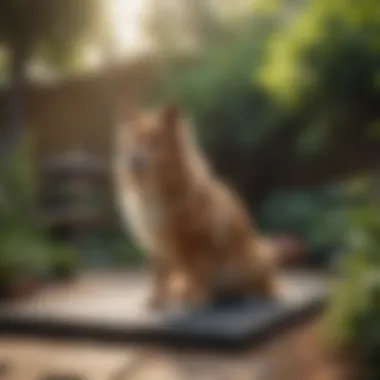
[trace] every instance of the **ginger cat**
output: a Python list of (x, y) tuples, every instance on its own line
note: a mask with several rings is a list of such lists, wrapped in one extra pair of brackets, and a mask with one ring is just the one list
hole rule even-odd
[(241, 292), (273, 297), (276, 266), (272, 256), (264, 247), (263, 240), (253, 227), (246, 209), (236, 194), (218, 179), (209, 167), (190, 130), (190, 125), (179, 107), (171, 105), (150, 112), (136, 115), (120, 127), (115, 155), (115, 164), (118, 194), (121, 209), (133, 234), (141, 246), (148, 254), (153, 267), (154, 283), (149, 304), (154, 307), (162, 307), (172, 301), (195, 307), (211, 301), (217, 294)]

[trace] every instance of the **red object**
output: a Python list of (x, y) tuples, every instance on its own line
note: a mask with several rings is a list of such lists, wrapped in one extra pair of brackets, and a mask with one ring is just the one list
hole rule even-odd
[(25, 275), (26, 276), (21, 276), (13, 281), (7, 284), (3, 284), (0, 288), (0, 298), (11, 299), (25, 298), (35, 293), (39, 289), (40, 283), (38, 279), (33, 276), (29, 276)]

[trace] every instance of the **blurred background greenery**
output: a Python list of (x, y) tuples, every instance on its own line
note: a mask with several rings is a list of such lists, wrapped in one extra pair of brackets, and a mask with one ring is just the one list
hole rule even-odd
[[(121, 226), (113, 204), (112, 185), (108, 168), (112, 142), (112, 129), (117, 105), (123, 109), (142, 99), (139, 90), (148, 76), (140, 71), (142, 61), (152, 73), (147, 100), (160, 103), (175, 99), (187, 110), (199, 133), (200, 140), (218, 173), (242, 193), (262, 230), (269, 234), (285, 233), (299, 237), (308, 245), (306, 261), (311, 265), (338, 269), (346, 278), (332, 305), (328, 325), (342, 338), (360, 340), (368, 359), (377, 364), (380, 339), (377, 331), (379, 311), (377, 270), (380, 244), (379, 194), (380, 102), (380, 3), (376, 0), (305, 0), (177, 0), (114, 0), (107, 2), (96, 0), (25, 0), (21, 1), (3, 0), (0, 4), (0, 122), (1, 127), (0, 228), (0, 278), (6, 283), (13, 274), (40, 273), (67, 276), (81, 266), (135, 264), (144, 260)], [(79, 152), (91, 158), (70, 165), (61, 156)], [(44, 170), (42, 163), (51, 162), (61, 154), (60, 169)], [(107, 169), (91, 171), (89, 162), (100, 160)], [(27, 135), (33, 137), (27, 148), (22, 143)], [(61, 211), (75, 210), (69, 217)]]

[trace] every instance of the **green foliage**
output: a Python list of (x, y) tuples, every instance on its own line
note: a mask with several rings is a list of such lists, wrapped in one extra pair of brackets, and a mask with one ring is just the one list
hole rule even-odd
[(177, 70), (170, 70), (160, 89), (160, 97), (176, 98), (190, 111), (198, 128), (202, 141), (212, 150), (226, 145), (244, 154), (258, 148), (263, 141), (273, 135), (279, 127), (284, 117), (283, 111), (270, 100), (258, 86), (252, 86), (250, 81), (252, 66), (259, 67), (261, 62), (268, 35), (272, 32), (272, 25), (253, 25), (243, 32), (226, 37), (222, 44), (217, 44), (211, 48), (199, 63), (186, 70), (181, 67)]
[(303, 100), (305, 96), (312, 96), (314, 101), (321, 101), (324, 97), (324, 105), (333, 99), (337, 103), (353, 101), (360, 94), (374, 92), (380, 59), (379, 39), (380, 35), (379, 21), (380, 5), (376, 0), (367, 0), (356, 2), (345, 0), (331, 2), (326, 0), (310, 0), (304, 7), (300, 7), (299, 13), (294, 17), (287, 27), (274, 37), (269, 46), (268, 63), (261, 69), (261, 81), (270, 92), (284, 101), (291, 104)]
[(79, 264), (79, 260), (77, 251), (73, 248), (64, 246), (57, 244), (51, 244), (51, 251), (48, 263), (50, 267), (50, 271), (55, 277), (62, 278), (69, 278), (76, 274)]
[(130, 267), (133, 266), (138, 266), (146, 262), (146, 253), (141, 251), (141, 249), (134, 244), (132, 238), (121, 232), (110, 237), (106, 243), (107, 251), (112, 257), (113, 262), (117, 265)]
[(29, 223), (29, 219), (23, 217), (32, 212), (31, 206), (35, 195), (35, 185), (34, 181), (36, 177), (34, 171), (34, 167), (29, 157), (31, 149), (30, 150), (31, 139), (23, 139), (20, 143), (20, 147), (7, 162), (6, 166), (2, 165), (0, 168), (1, 188), (0, 215), (0, 226), (2, 230), (9, 228), (12, 229), (20, 220), (24, 223)]
[[(380, 3), (372, 0), (356, 2), (348, 0), (333, 1), (317, 0), (310, 0), (301, 6), (297, 6), (278, 33), (274, 34), (268, 42), (265, 64), (258, 70), (254, 70), (254, 77), (276, 101), (296, 113), (302, 110), (309, 115), (299, 138), (298, 154), (301, 159), (315, 160), (327, 155), (338, 157), (344, 151), (352, 151), (359, 147), (363, 148), (357, 155), (364, 155), (374, 149), (374, 144), (378, 139), (378, 130), (380, 90), (378, 83), (380, 60), (380, 29), (379, 25)], [(282, 15), (289, 2), (283, 2), (278, 11)], [(349, 157), (339, 159), (348, 163)], [(341, 150), (341, 144), (347, 147)]]
[(342, 259), (340, 265), (342, 277), (331, 299), (325, 322), (327, 337), (333, 344), (354, 344), (358, 347), (367, 370), (367, 379), (378, 379), (380, 374), (380, 338), (379, 331), (380, 309), (380, 257), (379, 253), (380, 247), (380, 217), (378, 212), (380, 204), (377, 196), (373, 196), (373, 191), (371, 197), (367, 197), (367, 202), (355, 208), (351, 215), (351, 229), (349, 239), (350, 254)]
[(35, 175), (32, 156), (32, 140), (27, 138), (22, 140), (20, 146), (12, 155), (8, 162), (9, 166), (1, 168), (0, 184), (0, 280), (2, 284), (16, 281), (19, 276), (28, 275), (43, 275), (50, 272), (56, 261), (71, 262), (68, 266), (72, 272), (78, 267), (76, 253), (70, 247), (54, 245), (48, 238), (44, 229), (38, 222), (36, 215), (36, 196)]
[(100, 232), (89, 232), (79, 243), (79, 247), (84, 258), (84, 265), (88, 267), (112, 267), (110, 268), (130, 267), (137, 266), (145, 262), (146, 258), (145, 252), (142, 252), (134, 243), (127, 231), (123, 231), (120, 226), (112, 223), (108, 228)]
[(316, 264), (322, 263), (338, 250), (344, 245), (348, 226), (347, 219), (347, 214), (350, 203), (350, 200), (343, 197), (343, 185), (337, 185), (312, 188), (300, 189), (296, 191), (274, 191), (265, 201), (259, 215), (260, 226), (265, 230), (272, 233), (280, 233), (284, 231), (302, 236), (307, 244), (310, 256), (310, 260)]

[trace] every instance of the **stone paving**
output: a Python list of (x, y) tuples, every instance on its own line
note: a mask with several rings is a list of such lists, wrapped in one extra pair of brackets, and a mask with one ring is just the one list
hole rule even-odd
[[(62, 319), (76, 322), (97, 323), (117, 325), (134, 324), (146, 324), (158, 319), (161, 316), (146, 312), (145, 303), (150, 286), (148, 274), (144, 271), (138, 272), (91, 272), (83, 275), (75, 281), (69, 284), (59, 284), (48, 287), (29, 299), (11, 304), (1, 305), (1, 312), (17, 313), (19, 315), (44, 316), (51, 316), (58, 320)], [(329, 279), (318, 274), (298, 272), (284, 273), (281, 279), (281, 298), (288, 303), (298, 303), (327, 290)]]
[(346, 361), (330, 359), (324, 352), (317, 338), (318, 321), (314, 319), (306, 324), (276, 338), (259, 349), (227, 354), (166, 349), (158, 347), (129, 347), (67, 342), (63, 341), (41, 341), (33, 339), (11, 338), (0, 338), (0, 379), (5, 380), (193, 380), (351, 380), (352, 370)]
[[(323, 355), (315, 332), (317, 324), (315, 318), (301, 326), (297, 326), (266, 343), (262, 347), (234, 353), (203, 352), (164, 348), (157, 346), (117, 345), (59, 340), (42, 340), (18, 337), (0, 336), (0, 380), (162, 380), (220, 380), (346, 380), (345, 369), (338, 363), (329, 363)], [(28, 301), (6, 306), (10, 309), (16, 310), (20, 313), (52, 314), (56, 317), (87, 321), (99, 321), (112, 324), (123, 323), (128, 319), (145, 323), (150, 317), (144, 310), (144, 300), (149, 287), (149, 282), (146, 273), (121, 273), (93, 272), (84, 275), (72, 284), (49, 287)], [(306, 297), (326, 289), (328, 281), (319, 275), (293, 273), (284, 275), (282, 282), (282, 296), (290, 302), (300, 302)]]

